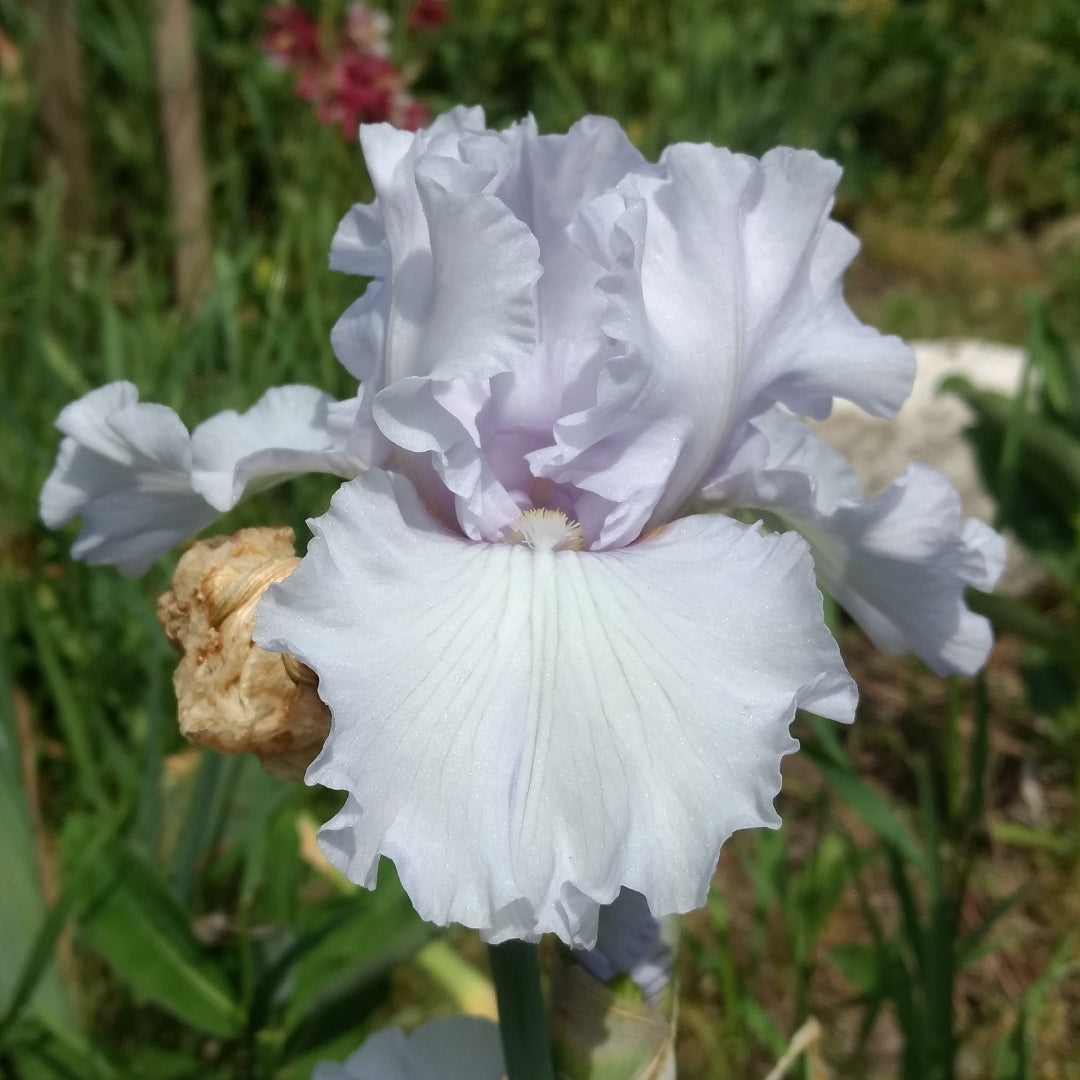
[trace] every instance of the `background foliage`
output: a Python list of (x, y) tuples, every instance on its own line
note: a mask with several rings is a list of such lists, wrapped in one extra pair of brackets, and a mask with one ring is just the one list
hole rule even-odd
[[(948, 686), (907, 661), (884, 661), (847, 630), (847, 658), (865, 688), (861, 724), (843, 737), (801, 721), (808, 753), (789, 763), (784, 833), (742, 837), (726, 851), (710, 908), (690, 921), (683, 976), (681, 1076), (763, 1076), (805, 1018), (816, 1015), (826, 1035), (794, 1068), (814, 1077), (1080, 1077), (1076, 786), (1080, 753), (1075, 642), (1079, 571), (1076, 361), (1066, 342), (1080, 338), (1080, 10), (1074, 0), (835, 0), (553, 1), (453, 0), (450, 22), (429, 38), (405, 40), (403, 6), (394, 10), (398, 53), (421, 70), (414, 92), (437, 110), (459, 101), (481, 102), (496, 125), (532, 110), (543, 130), (561, 130), (587, 110), (615, 115), (648, 154), (677, 139), (708, 140), (756, 153), (780, 142), (816, 147), (846, 167), (837, 211), (867, 242), (848, 289), (862, 316), (912, 337), (955, 333), (1017, 341), (1033, 334), (1032, 400), (977, 398), (978, 444), (1003, 519), (1053, 572), (1044, 594), (992, 612), (1029, 644), (1003, 640), (984, 682)], [(193, 423), (224, 407), (246, 408), (268, 385), (303, 380), (343, 395), (349, 387), (329, 348), (327, 333), (357, 284), (326, 269), (327, 241), (349, 203), (369, 196), (356, 147), (318, 122), (257, 48), (264, 16), (257, 0), (200, 1), (194, 8), (212, 208), (213, 286), (197, 314), (182, 314), (172, 296), (169, 206), (147, 6), (127, 0), (76, 3), (92, 164), (92, 219), (77, 231), (62, 224), (63, 186), (38, 123), (42, 5), (0, 0), (0, 867), (0, 1075), (19, 1077), (303, 1077), (318, 1057), (345, 1056), (369, 1027), (456, 1007), (470, 982), (447, 945), (414, 919), (388, 866), (374, 895), (347, 889), (312, 855), (311, 829), (334, 808), (334, 796), (270, 782), (253, 763), (191, 752), (175, 733), (170, 654), (152, 611), (173, 566), (166, 558), (139, 582), (73, 564), (65, 555), (75, 530), (52, 536), (37, 523), (36, 498), (59, 441), (51, 426), (59, 408), (101, 382), (125, 377)], [(278, 519), (297, 527), (324, 508), (330, 487), (319, 478), (264, 494), (221, 527)], [(1058, 474), (1039, 512), (1028, 513), (1031, 494)], [(344, 0), (317, 8), (328, 27), (344, 12)], [(472, 939), (451, 934), (450, 944), (474, 959)], [(1023, 292), (1043, 298), (1047, 308), (1024, 309)]]

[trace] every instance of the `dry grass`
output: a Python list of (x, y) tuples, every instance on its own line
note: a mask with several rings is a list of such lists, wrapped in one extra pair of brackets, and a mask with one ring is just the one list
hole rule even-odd
[[(955, 1075), (960, 1080), (993, 1080), (996, 1055), (1015, 1026), (1025, 994), (1042, 983), (1046, 994), (1029, 1022), (1030, 1075), (1048, 1080), (1076, 1080), (1080, 1075), (1080, 875), (1075, 846), (1076, 798), (1063, 771), (1043, 753), (1025, 710), (1016, 643), (1007, 639), (996, 645), (987, 673), (991, 712), (988, 805), (974, 869), (961, 914), (965, 931), (975, 928), (1006, 898), (1015, 898), (990, 935), (987, 952), (959, 976), (954, 1001), (961, 1040)], [(882, 860), (869, 860), (859, 875), (863, 897), (849, 881), (816, 946), (807, 1009), (825, 1029), (815, 1080), (885, 1080), (898, 1076), (904, 1033), (890, 1009), (883, 1010), (860, 1047), (859, 1030), (866, 1014), (858, 992), (829, 958), (836, 946), (871, 943), (862, 904), (867, 903), (886, 927), (899, 927), (898, 902)], [(895, 806), (913, 809), (914, 791), (909, 763), (916, 750), (931, 745), (928, 733), (943, 726), (948, 703), (947, 684), (907, 658), (887, 658), (854, 634), (846, 641), (846, 659), (862, 690), (861, 714), (846, 745), (861, 777), (871, 778)], [(730, 923), (728, 939), (742, 990), (762, 1006), (780, 1031), (791, 1035), (807, 1017), (794, 1014), (795, 982), (790, 938), (780, 910), (769, 913), (766, 961), (756, 963), (749, 947), (757, 916), (755, 887), (740, 859), (739, 848), (752, 848), (754, 837), (748, 834), (725, 847), (713, 887), (723, 893)], [(722, 993), (713, 978), (689, 961), (682, 968), (680, 1076), (710, 1078), (728, 1075), (718, 1058), (724, 1055)], [(786, 761), (784, 812), (791, 872), (796, 872), (821, 835), (814, 809), (823, 780), (808, 756), (796, 755)], [(876, 836), (841, 799), (831, 799), (832, 820), (861, 847), (872, 850)], [(713, 949), (721, 948), (706, 911), (686, 919), (688, 933)], [(775, 1058), (758, 1048), (750, 1057), (748, 1077), (765, 1077)], [(1002, 824), (1030, 828), (1033, 843), (1023, 844), (997, 838)], [(1051, 842), (1072, 836), (1072, 849), (1064, 854), (1038, 845), (1040, 835)], [(912, 700), (921, 702), (922, 717), (912, 716)]]
[(1022, 297), (1028, 291), (1052, 300), (1065, 286), (1058, 282), (1076, 256), (1047, 253), (1034, 239), (1015, 231), (999, 238), (981, 232), (949, 230), (933, 222), (913, 224), (875, 208), (858, 213), (855, 229), (864, 247), (846, 281), (846, 293), (855, 311), (866, 321), (905, 336), (925, 339), (963, 336), (1015, 343), (1024, 341), (1027, 329)]

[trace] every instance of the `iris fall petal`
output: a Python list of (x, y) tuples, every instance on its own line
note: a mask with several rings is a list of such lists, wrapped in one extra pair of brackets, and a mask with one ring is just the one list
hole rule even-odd
[[(114, 382), (91, 392), (62, 411), (56, 425), (65, 435), (53, 470), (43, 487), (40, 502), (42, 520), (55, 528), (76, 515), (82, 516), (82, 528), (71, 553), (91, 564), (110, 564), (130, 575), (142, 574), (157, 557), (204, 528), (248, 493), (302, 472), (330, 472), (347, 478), (356, 474), (360, 466), (346, 453), (330, 422), (330, 405), (340, 405), (339, 412), (355, 412), (356, 404), (340, 403), (311, 387), (291, 386), (271, 389), (244, 415), (228, 410), (206, 421), (191, 436), (176, 413), (162, 405), (139, 402), (137, 389), (128, 382)], [(338, 428), (352, 426), (338, 415)]]
[(55, 424), (64, 435), (54, 468), (43, 487), (39, 509), (44, 523), (55, 529), (77, 515), (82, 517), (82, 529), (72, 548), (73, 555), (91, 564), (112, 564), (129, 576), (143, 573), (159, 555), (207, 525), (219, 515), (191, 485), (191, 437), (179, 417), (165, 406), (138, 402), (138, 390), (129, 382), (113, 382), (95, 390), (63, 409)]
[(1005, 564), (1005, 547), (1001, 536), (979, 520), (963, 518), (959, 495), (941, 473), (916, 462), (878, 498), (864, 501), (856, 475), (840, 454), (813, 435), (799, 419), (780, 410), (773, 410), (754, 420), (757, 435), (744, 442), (741, 454), (728, 466), (728, 476), (706, 489), (706, 495), (732, 506), (771, 511), (783, 526), (799, 530), (811, 544), (819, 578), (880, 648), (893, 653), (911, 650), (939, 674), (972, 674), (983, 665), (993, 641), (989, 621), (966, 608), (965, 588), (992, 589)]
[(359, 469), (337, 442), (329, 424), (330, 407), (337, 404), (331, 396), (311, 387), (294, 385), (270, 389), (243, 415), (229, 409), (202, 423), (192, 434), (192, 486), (221, 513), (233, 508), (254, 486), (264, 488), (289, 477), (308, 472), (325, 472), (346, 477), (354, 476)]
[(771, 802), (779, 787), (779, 759), (796, 747), (787, 729), (798, 706), (849, 721), (856, 694), (825, 626), (807, 549), (796, 536), (767, 536), (731, 520), (707, 516), (679, 520), (649, 539), (619, 552), (543, 551), (506, 543), (477, 544), (447, 530), (431, 517), (407, 479), (373, 470), (339, 490), (300, 567), (261, 601), (256, 639), (263, 647), (293, 652), (317, 672), (334, 727), (307, 780), (350, 792), (344, 808), (322, 831), (323, 850), (356, 882), (372, 885), (381, 853), (392, 858), (418, 912), (428, 920), (476, 926), (491, 940), (553, 932), (570, 944), (593, 945), (598, 909), (627, 886), (645, 894), (658, 915), (702, 904), (721, 843), (737, 828), (778, 824)]

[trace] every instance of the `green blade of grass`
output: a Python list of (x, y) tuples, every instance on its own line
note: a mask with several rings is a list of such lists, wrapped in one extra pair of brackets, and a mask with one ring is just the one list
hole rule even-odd
[(814, 717), (807, 718), (817, 737), (804, 743), (803, 752), (810, 756), (823, 776), (881, 838), (893, 846), (904, 859), (923, 872), (927, 870), (925, 853), (915, 841), (907, 828), (885, 798), (858, 776), (829, 723)]
[(182, 899), (187, 899), (193, 887), (196, 865), (210, 845), (218, 827), (219, 790), (224, 780), (227, 763), (225, 757), (207, 750), (203, 755), (189, 801), (189, 807), (174, 851), (170, 878), (173, 888)]
[[(223, 971), (192, 934), (186, 913), (162, 879), (142, 858), (121, 841), (108, 839), (87, 871), (88, 890), (93, 897), (80, 922), (81, 932), (90, 945), (104, 958), (135, 995), (151, 999), (177, 1017), (199, 1029), (224, 1038), (236, 1036), (242, 1028), (242, 1016)], [(92, 842), (97, 826), (92, 819), (80, 818), (69, 822), (65, 838), (67, 851), (77, 851)]]
[(79, 788), (89, 801), (103, 809), (107, 808), (108, 800), (97, 754), (89, 733), (90, 727), (85, 721), (85, 712), (80, 703), (78, 695), (61, 662), (60, 657), (31, 590), (22, 590), (22, 613), (33, 640), (38, 659), (56, 707), (57, 717), (63, 731), (65, 743), (77, 771)]
[(1080, 444), (1068, 428), (1046, 417), (1032, 423), (1026, 423), (1026, 406), (1020, 400), (978, 389), (962, 377), (950, 377), (941, 383), (941, 390), (957, 394), (975, 411), (980, 421), (992, 431), (1002, 447), (997, 478), (990, 478), (1003, 512), (1007, 512), (1021, 472), (1066, 513), (1073, 513), (1080, 502)]

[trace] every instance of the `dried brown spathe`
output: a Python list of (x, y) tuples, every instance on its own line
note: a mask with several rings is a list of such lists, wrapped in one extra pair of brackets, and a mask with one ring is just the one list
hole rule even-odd
[(181, 732), (192, 742), (226, 753), (254, 752), (271, 775), (281, 779), (299, 778), (320, 749), (330, 727), (329, 711), (317, 696), (315, 675), (293, 657), (262, 650), (252, 642), (257, 601), (268, 586), (287, 577), (300, 561), (294, 552), (294, 534), (289, 528), (253, 528), (195, 543), (182, 557), (172, 580), (172, 591), (159, 597), (157, 613), (164, 630), (183, 655), (174, 676)]

